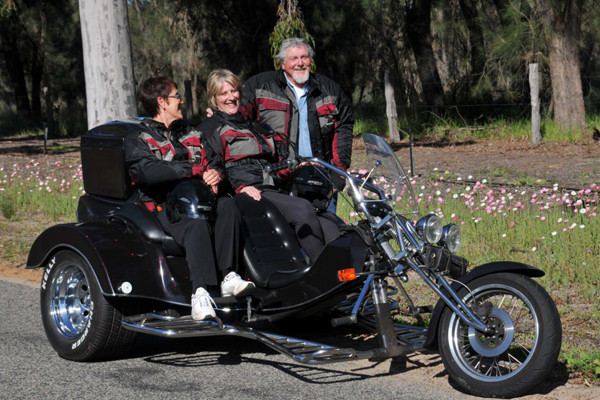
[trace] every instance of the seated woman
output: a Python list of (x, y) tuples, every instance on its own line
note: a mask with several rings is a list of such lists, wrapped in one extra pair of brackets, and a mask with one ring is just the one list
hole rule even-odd
[(169, 233), (179, 245), (185, 249), (187, 262), (190, 270), (190, 279), (194, 290), (191, 300), (193, 320), (201, 320), (217, 316), (212, 306), (213, 301), (207, 289), (217, 286), (222, 278), (221, 291), (223, 296), (236, 295), (255, 284), (244, 280), (234, 270), (239, 265), (238, 254), (239, 219), (233, 199), (227, 196), (218, 197), (216, 207), (216, 221), (213, 227), (207, 219), (197, 219), (184, 215), (176, 219), (169, 216), (166, 209), (160, 206), (166, 201), (169, 190), (174, 184), (190, 178), (202, 179), (215, 193), (223, 174), (221, 164), (206, 158), (200, 133), (183, 120), (180, 107), (182, 102), (175, 83), (167, 77), (152, 77), (141, 83), (140, 94), (142, 105), (154, 118), (141, 121), (145, 129), (141, 134), (126, 136), (124, 146), (126, 162), (137, 191), (130, 200), (142, 204), (156, 215), (165, 232)]
[(264, 197), (277, 208), (295, 231), (300, 244), (312, 262), (316, 260), (328, 238), (337, 236), (336, 232), (329, 231), (337, 228), (333, 224), (322, 225), (311, 203), (307, 200), (270, 190), (262, 190), (263, 185), (273, 184), (272, 178), (263, 170), (263, 165), (280, 161), (276, 153), (273, 139), (264, 134), (269, 132), (263, 127), (250, 121), (245, 121), (243, 115), (239, 112), (242, 84), (238, 77), (229, 70), (219, 69), (211, 72), (207, 82), (207, 93), (210, 106), (215, 111), (213, 115), (202, 123), (199, 128), (205, 139), (207, 155), (212, 158), (221, 157), (225, 167), (226, 176), (237, 194), (249, 196), (259, 202)]

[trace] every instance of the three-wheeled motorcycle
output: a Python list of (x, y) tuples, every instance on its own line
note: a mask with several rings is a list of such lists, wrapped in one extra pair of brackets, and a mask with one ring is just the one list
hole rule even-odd
[[(235, 197), (243, 224), (243, 272), (257, 287), (240, 297), (216, 297), (217, 320), (195, 321), (190, 317), (191, 284), (183, 250), (162, 229), (155, 216), (144, 207), (127, 201), (133, 190), (124, 160), (123, 140), (126, 135), (138, 134), (142, 128), (138, 120), (100, 125), (81, 136), (81, 151), (85, 193), (78, 201), (77, 222), (50, 227), (37, 238), (30, 251), (27, 268), (45, 268), (41, 284), (41, 314), (48, 340), (62, 358), (79, 361), (116, 357), (127, 350), (139, 332), (171, 338), (228, 335), (254, 339), (304, 364), (342, 362), (359, 359), (382, 360), (437, 347), (450, 378), (471, 394), (489, 397), (513, 397), (526, 393), (545, 378), (556, 363), (561, 344), (561, 325), (556, 306), (546, 291), (531, 278), (543, 276), (543, 271), (521, 263), (504, 261), (488, 263), (466, 271), (468, 262), (456, 254), (462, 241), (459, 226), (445, 224), (433, 213), (418, 218), (416, 201), (410, 181), (390, 147), (380, 136), (363, 134), (365, 147), (372, 169), (357, 177), (317, 158), (301, 160), (320, 167), (315, 169), (319, 175), (300, 182), (303, 189), (291, 195), (315, 196), (312, 201), (329, 199), (328, 178), (334, 174), (346, 178), (346, 188), (339, 201), (346, 199), (360, 218), (349, 225), (333, 215), (323, 215), (339, 225), (340, 235), (328, 243), (314, 262), (308, 262), (293, 232), (280, 213), (266, 201), (256, 202), (245, 195)], [(353, 324), (377, 334), (377, 345), (367, 350), (333, 346), (275, 333), (268, 324), (313, 316), (330, 318), (333, 328)], [(418, 279), (439, 298), (435, 306), (415, 305), (406, 287), (408, 279)], [(408, 325), (397, 317), (407, 311), (410, 316), (429, 315), (428, 324)]]

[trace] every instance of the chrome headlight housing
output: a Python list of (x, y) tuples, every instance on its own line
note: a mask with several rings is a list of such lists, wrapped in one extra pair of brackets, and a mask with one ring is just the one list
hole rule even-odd
[(435, 244), (439, 242), (442, 237), (442, 232), (443, 228), (441, 219), (435, 214), (431, 213), (423, 217), (417, 222), (416, 227), (417, 231), (425, 241), (429, 244)]
[(451, 223), (443, 227), (442, 232), (442, 241), (446, 246), (450, 252), (454, 253), (458, 251), (460, 248), (462, 240), (462, 234), (460, 229), (456, 224)]

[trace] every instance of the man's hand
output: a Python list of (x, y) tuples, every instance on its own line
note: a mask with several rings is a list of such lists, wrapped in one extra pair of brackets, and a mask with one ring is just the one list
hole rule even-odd
[(214, 114), (214, 112), (210, 107), (206, 109), (206, 114), (207, 118), (209, 118), (213, 116)]
[(258, 202), (261, 198), (261, 194), (260, 190), (253, 186), (247, 186), (243, 188), (242, 188), (240, 192), (246, 194)]

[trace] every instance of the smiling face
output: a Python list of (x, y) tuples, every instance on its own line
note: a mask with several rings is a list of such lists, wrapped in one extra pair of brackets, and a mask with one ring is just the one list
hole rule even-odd
[(159, 115), (155, 119), (163, 123), (167, 127), (169, 127), (173, 121), (184, 118), (183, 117), (181, 106), (183, 102), (178, 92), (177, 88), (173, 87), (166, 98), (162, 97), (158, 97), (159, 111)]
[(304, 46), (300, 46), (298, 47), (290, 47), (285, 52), (285, 57), (284, 61), (281, 65), (282, 70), (284, 71), (288, 78), (295, 86), (302, 87), (305, 85), (309, 78), (311, 70), (311, 58), (308, 49)]
[(215, 97), (217, 109), (230, 115), (234, 115), (238, 112), (239, 106), (240, 93), (238, 89), (228, 82), (224, 81), (222, 86), (220, 90)]

